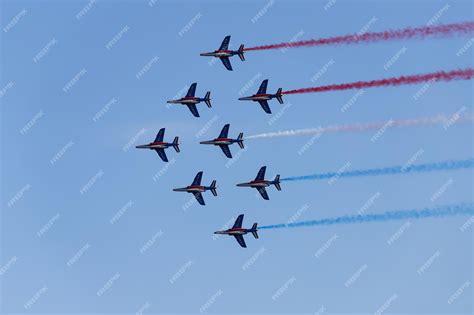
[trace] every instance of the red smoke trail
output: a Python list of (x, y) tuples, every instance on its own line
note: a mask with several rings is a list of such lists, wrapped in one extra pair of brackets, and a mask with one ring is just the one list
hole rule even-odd
[(442, 71), (431, 73), (418, 75), (404, 76), (399, 77), (368, 81), (359, 81), (351, 83), (336, 84), (316, 87), (298, 89), (281, 92), (283, 94), (291, 94), (312, 93), (330, 91), (354, 89), (358, 89), (383, 86), (395, 86), (409, 84), (414, 84), (424, 82), (440, 81), (463, 80), (470, 80), (474, 75), (474, 69), (470, 68), (466, 69), (449, 71), (449, 72)]
[(351, 44), (363, 42), (371, 42), (417, 38), (424, 38), (430, 36), (446, 36), (452, 34), (464, 34), (474, 31), (474, 22), (464, 22), (462, 23), (434, 26), (424, 26), (416, 28), (409, 28), (398, 30), (391, 30), (380, 32), (371, 32), (360, 34), (356, 34), (332, 37), (328, 38), (315, 39), (300, 41), (296, 41), (284, 43), (267, 45), (245, 48), (244, 51), (277, 49), (282, 48), (303, 47), (327, 45), (347, 44)]

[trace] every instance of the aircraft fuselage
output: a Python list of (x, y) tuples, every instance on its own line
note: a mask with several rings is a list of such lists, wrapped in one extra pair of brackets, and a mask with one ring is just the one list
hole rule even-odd
[(273, 181), (265, 180), (257, 180), (249, 182), (237, 184), (238, 187), (251, 187), (255, 188), (262, 187), (268, 187), (272, 185)]
[(165, 149), (171, 146), (171, 144), (170, 143), (162, 142), (156, 142), (145, 145), (141, 145), (135, 147), (137, 148), (150, 149)]
[(188, 187), (180, 188), (176, 188), (172, 190), (174, 191), (187, 192), (191, 193), (200, 192), (204, 192), (209, 189), (208, 187), (204, 186), (186, 186)]
[(175, 100), (171, 100), (167, 101), (167, 103), (174, 104), (181, 104), (185, 105), (192, 104), (197, 104), (203, 101), (203, 99), (198, 97), (185, 97), (187, 98), (183, 98)]
[(257, 94), (250, 96), (246, 97), (242, 97), (238, 99), (240, 100), (244, 100), (259, 101), (271, 100), (271, 99), (276, 97), (275, 95), (271, 94)]
[(218, 231), (214, 232), (214, 234), (218, 234), (235, 235), (244, 235), (252, 231), (250, 229), (238, 228), (232, 228), (234, 229), (230, 229), (222, 231)]
[(224, 138), (215, 138), (217, 139), (207, 141), (203, 141), (199, 143), (201, 144), (205, 144), (222, 145), (230, 145), (237, 141), (236, 139)]
[(219, 50), (212, 52), (202, 53), (199, 55), (204, 56), (209, 56), (218, 58), (227, 57), (231, 57), (239, 53), (237, 52), (239, 51), (225, 50)]

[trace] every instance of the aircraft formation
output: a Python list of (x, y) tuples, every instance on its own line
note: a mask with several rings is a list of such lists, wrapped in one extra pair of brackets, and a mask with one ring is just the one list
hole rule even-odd
[[(185, 96), (181, 98), (167, 101), (168, 104), (186, 105), (194, 117), (200, 117), (197, 105), (204, 102), (208, 108), (212, 108), (211, 99), (211, 92), (209, 91), (202, 97), (196, 96), (197, 82), (191, 84)], [(243, 132), (240, 132), (236, 138), (230, 138), (229, 135), (230, 124), (225, 124), (217, 138), (200, 142), (200, 144), (218, 146), (227, 158), (231, 159), (233, 157), (229, 146), (236, 143), (242, 149), (244, 149), (244, 143)], [(203, 195), (206, 191), (210, 191), (215, 196), (217, 196), (217, 181), (213, 179), (209, 186), (202, 185), (203, 170), (195, 175), (191, 185), (179, 188), (174, 188), (173, 191), (191, 193), (199, 204), (205, 206), (205, 201)], [(244, 45), (240, 45), (239, 50), (229, 50), (229, 45), (231, 36), (226, 36), (217, 50), (199, 54), (202, 56), (208, 56), (220, 59), (227, 70), (233, 71), (232, 65), (229, 58), (237, 55), (243, 61), (245, 61), (244, 52)], [(161, 128), (158, 132), (154, 141), (146, 144), (136, 146), (137, 149), (145, 149), (154, 150), (164, 163), (169, 161), (165, 150), (171, 147), (178, 153), (180, 152), (178, 135), (172, 142), (164, 142), (165, 128)], [(282, 88), (279, 88), (275, 94), (267, 93), (268, 78), (262, 81), (257, 93), (250, 96), (238, 98), (241, 100), (258, 102), (266, 114), (271, 114), (271, 110), (268, 101), (274, 99), (283, 105)], [(266, 166), (262, 166), (254, 180), (247, 182), (237, 184), (236, 187), (248, 187), (257, 189), (264, 200), (270, 200), (266, 188), (274, 184), (277, 190), (281, 190), (280, 179), (280, 175), (278, 175), (272, 180), (265, 180)], [(234, 236), (240, 246), (246, 248), (246, 244), (243, 235), (250, 233), (257, 239), (257, 222), (249, 229), (242, 228), (244, 215), (240, 214), (236, 220), (232, 228), (222, 231), (216, 231), (215, 234), (224, 234)]]
[[(443, 71), (421, 75), (404, 76), (399, 78), (395, 78), (339, 84), (283, 91), (281, 87), (273, 94), (267, 92), (268, 78), (262, 81), (256, 93), (252, 95), (238, 98), (238, 100), (258, 102), (265, 113), (270, 114), (272, 113), (268, 100), (276, 99), (280, 104), (284, 104), (283, 95), (352, 89), (364, 87), (391, 86), (389, 85), (414, 84), (431, 80), (448, 81), (461, 79), (466, 80), (474, 77), (474, 68), (447, 72)], [(245, 49), (244, 45), (240, 45), (238, 50), (229, 50), (230, 36), (226, 36), (218, 49), (211, 52), (200, 53), (200, 56), (206, 56), (220, 59), (227, 71), (233, 71), (230, 57), (237, 56), (245, 62), (244, 53), (249, 50), (273, 49), (283, 44), (249, 48)], [(211, 140), (201, 141), (200, 144), (218, 146), (227, 158), (232, 159), (231, 145), (236, 143), (240, 148), (244, 150), (244, 141), (243, 132), (238, 133), (237, 138), (229, 138), (230, 124), (225, 124), (218, 137)], [(201, 103), (206, 104), (208, 108), (212, 108), (210, 91), (206, 92), (203, 98), (196, 96), (197, 82), (191, 84), (185, 97), (167, 101), (168, 104), (177, 104), (187, 106), (194, 117), (200, 117), (197, 105)], [(236, 187), (248, 187), (256, 189), (264, 200), (270, 200), (266, 188), (273, 185), (280, 192), (281, 184), (280, 175), (276, 175), (273, 180), (265, 179), (266, 166), (262, 166), (253, 180), (237, 184)], [(203, 172), (199, 171), (195, 176), (191, 185), (179, 188), (174, 188), (173, 191), (191, 193), (200, 205), (205, 206), (203, 194), (208, 190), (217, 197), (217, 180), (212, 180), (209, 186), (202, 185)], [(148, 149), (156, 151), (161, 160), (168, 163), (168, 158), (165, 150), (171, 147), (178, 153), (180, 152), (179, 143), (179, 137), (176, 136), (172, 142), (164, 142), (165, 128), (161, 128), (156, 136), (154, 141), (148, 144), (135, 146), (139, 149)], [(254, 223), (250, 229), (242, 228), (244, 214), (239, 215), (232, 228), (226, 230), (213, 232), (217, 234), (223, 234), (234, 236), (238, 244), (242, 247), (247, 247), (243, 236), (250, 233), (257, 239), (257, 223)], [(284, 45), (297, 47), (309, 44), (313, 45), (322, 44), (324, 40), (298, 42)], [(474, 31), (474, 23), (470, 23), (468, 29)], [(270, 228), (267, 226), (263, 226), (259, 229)], [(411, 30), (416, 35), (419, 31)], [(456, 25), (450, 27), (456, 30)], [(445, 32), (442, 27), (439, 32)], [(326, 40), (331, 43), (335, 40)], [(464, 30), (465, 26), (459, 29)]]

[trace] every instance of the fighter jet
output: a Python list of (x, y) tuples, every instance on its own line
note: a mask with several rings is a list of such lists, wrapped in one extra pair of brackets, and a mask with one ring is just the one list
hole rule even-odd
[(141, 149), (146, 149), (155, 150), (164, 162), (168, 162), (168, 159), (165, 152), (165, 149), (169, 147), (173, 147), (178, 153), (180, 152), (178, 140), (179, 140), (179, 137), (175, 137), (172, 143), (163, 142), (164, 135), (165, 131), (165, 128), (161, 128), (163, 129), (160, 129), (154, 141), (148, 144), (144, 145), (140, 145), (136, 146), (136, 148)]
[(282, 88), (279, 88), (275, 94), (268, 94), (266, 93), (268, 81), (268, 79), (265, 79), (261, 84), (259, 88), (257, 93), (251, 96), (238, 98), (240, 99), (238, 100), (245, 100), (258, 101), (261, 106), (266, 113), (271, 114), (271, 111), (267, 101), (276, 98), (280, 104), (283, 104), (282, 93)]
[(274, 185), (277, 189), (279, 191), (281, 190), (280, 181), (280, 175), (276, 175), (275, 179), (273, 181), (267, 180), (264, 179), (265, 176), (266, 166), (263, 166), (259, 171), (255, 179), (255, 180), (249, 182), (237, 184), (236, 186), (241, 187), (249, 187), (256, 188), (260, 194), (265, 200), (269, 200), (268, 194), (267, 193), (265, 187), (269, 187), (270, 185)]
[(214, 232), (214, 234), (225, 234), (229, 235), (234, 236), (241, 247), (245, 248), (247, 247), (244, 239), (243, 236), (244, 235), (248, 233), (252, 233), (256, 240), (257, 238), (258, 240), (257, 227), (257, 223), (253, 224), (251, 229), (246, 229), (242, 228), (242, 224), (244, 216), (242, 213), (241, 215), (239, 215), (234, 224), (232, 228), (227, 230), (219, 231)]
[(244, 45), (240, 45), (239, 49), (237, 51), (229, 50), (228, 48), (231, 36), (226, 36), (218, 50), (212, 51), (214, 52), (201, 53), (200, 56), (208, 56), (215, 57), (220, 59), (227, 70), (231, 71), (233, 70), (229, 58), (235, 55), (238, 55), (242, 61), (245, 61), (244, 52)]
[(217, 196), (216, 185), (216, 180), (213, 180), (210, 186), (201, 186), (201, 181), (203, 173), (202, 171), (198, 172), (193, 181), (191, 185), (183, 188), (176, 188), (172, 191), (193, 193), (193, 194), (196, 199), (201, 205), (205, 205), (205, 203), (201, 193), (210, 190), (214, 196)]
[(180, 104), (188, 106), (188, 107), (192, 114), (196, 117), (200, 117), (196, 105), (197, 104), (201, 102), (205, 102), (208, 107), (211, 108), (212, 106), (210, 100), (211, 100), (209, 91), (206, 93), (204, 98), (196, 97), (195, 98), (195, 94), (197, 83), (193, 83), (190, 87), (185, 97), (175, 100), (171, 100), (167, 101), (167, 103), (172, 104)]
[(199, 144), (212, 144), (220, 147), (225, 155), (229, 158), (232, 158), (232, 155), (228, 146), (234, 143), (238, 143), (240, 147), (240, 148), (244, 149), (243, 138), (243, 133), (239, 133), (238, 139), (234, 139), (228, 138), (229, 124), (226, 124), (221, 131), (219, 137), (212, 140), (199, 142), (201, 143)]

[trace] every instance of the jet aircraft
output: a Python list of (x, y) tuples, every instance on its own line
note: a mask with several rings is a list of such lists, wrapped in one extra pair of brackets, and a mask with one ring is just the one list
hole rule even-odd
[(269, 200), (268, 194), (267, 193), (265, 187), (270, 187), (268, 186), (274, 185), (277, 189), (279, 191), (281, 190), (280, 181), (280, 175), (276, 175), (275, 179), (273, 181), (264, 179), (265, 176), (266, 166), (262, 166), (264, 167), (261, 167), (255, 179), (255, 180), (249, 182), (237, 184), (236, 186), (241, 187), (249, 187), (256, 188), (260, 194), (265, 200)]
[(197, 83), (193, 83), (190, 87), (185, 97), (175, 100), (171, 100), (167, 101), (167, 103), (172, 104), (180, 104), (188, 106), (188, 107), (192, 114), (196, 117), (200, 117), (196, 105), (197, 104), (201, 102), (205, 102), (208, 107), (210, 108), (212, 107), (211, 102), (210, 93), (209, 91), (206, 93), (204, 98), (196, 97), (195, 98), (195, 94)]
[(216, 138), (212, 140), (205, 141), (201, 141), (200, 144), (211, 144), (220, 147), (225, 155), (229, 158), (232, 158), (232, 155), (228, 146), (234, 143), (238, 143), (240, 147), (240, 148), (244, 149), (243, 138), (243, 133), (239, 133), (239, 135), (237, 139), (228, 138), (229, 124), (226, 124), (221, 131), (218, 138)]
[(241, 215), (239, 215), (234, 224), (232, 228), (227, 230), (219, 231), (214, 232), (214, 234), (224, 234), (234, 236), (237, 241), (241, 247), (245, 248), (247, 247), (243, 236), (244, 235), (248, 233), (252, 233), (252, 234), (257, 240), (259, 238), (257, 232), (257, 223), (252, 224), (252, 228), (248, 229), (242, 228), (242, 224), (244, 216), (242, 213)]
[(172, 190), (174, 191), (181, 192), (185, 192), (192, 193), (197, 201), (202, 205), (206, 205), (205, 204), (203, 197), (201, 193), (210, 190), (214, 196), (217, 196), (216, 184), (216, 180), (213, 180), (210, 186), (203, 186), (201, 185), (201, 181), (203, 173), (201, 170), (200, 172), (198, 172), (193, 181), (191, 185), (183, 188), (176, 188)]
[(173, 147), (178, 153), (180, 152), (178, 140), (179, 140), (179, 137), (175, 137), (172, 143), (164, 142), (163, 141), (165, 130), (165, 128), (161, 128), (158, 133), (154, 141), (148, 144), (135, 146), (137, 147), (135, 148), (142, 149), (146, 149), (155, 150), (164, 162), (168, 162), (168, 159), (166, 154), (165, 151), (168, 147)]
[(267, 101), (276, 98), (280, 104), (283, 104), (282, 93), (282, 88), (279, 88), (275, 94), (269, 94), (265, 91), (267, 90), (268, 79), (265, 79), (261, 84), (259, 88), (257, 93), (251, 96), (244, 97), (240, 97), (239, 100), (249, 100), (258, 102), (266, 113), (271, 114), (271, 110), (269, 106)]
[(231, 57), (235, 55), (238, 55), (242, 61), (245, 61), (244, 52), (244, 45), (240, 45), (239, 49), (235, 51), (233, 50), (229, 50), (228, 48), (231, 36), (226, 36), (220, 46), (219, 49), (212, 52), (201, 53), (200, 56), (208, 56), (215, 57), (220, 59), (227, 70), (232, 71), (232, 66), (229, 57)]

